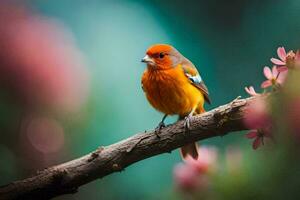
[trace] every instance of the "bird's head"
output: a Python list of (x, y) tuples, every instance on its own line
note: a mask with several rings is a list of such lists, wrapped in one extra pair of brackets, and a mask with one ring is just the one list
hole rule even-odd
[(152, 46), (146, 51), (146, 55), (145, 56), (141, 61), (147, 63), (148, 68), (160, 70), (169, 69), (175, 67), (181, 62), (183, 57), (175, 48), (170, 45), (164, 44), (157, 44)]

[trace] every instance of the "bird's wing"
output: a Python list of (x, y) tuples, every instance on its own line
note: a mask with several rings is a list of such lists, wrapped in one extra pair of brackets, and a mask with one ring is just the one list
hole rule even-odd
[(205, 84), (195, 66), (187, 59), (185, 59), (183, 63), (182, 61), (182, 67), (184, 72), (186, 76), (195, 87), (196, 87), (202, 92), (207, 103), (211, 104), (211, 101), (210, 101), (208, 89)]

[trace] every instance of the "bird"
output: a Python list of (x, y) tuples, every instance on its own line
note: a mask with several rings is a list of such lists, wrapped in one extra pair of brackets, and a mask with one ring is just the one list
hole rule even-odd
[[(198, 114), (205, 112), (204, 105), (205, 102), (211, 104), (208, 90), (199, 72), (192, 62), (185, 57), (176, 49), (172, 46), (167, 44), (154, 44), (147, 49), (146, 54), (141, 61), (147, 65), (141, 79), (142, 88), (148, 101), (155, 109), (164, 114), (163, 118), (155, 129), (155, 133), (158, 133), (165, 125), (164, 121), (168, 115), (178, 115), (180, 120), (184, 119), (184, 124), (185, 130), (189, 131), (192, 116)], [(180, 152), (183, 159), (186, 159), (189, 155), (194, 159), (198, 159), (198, 147), (197, 143), (191, 143), (180, 148)]]

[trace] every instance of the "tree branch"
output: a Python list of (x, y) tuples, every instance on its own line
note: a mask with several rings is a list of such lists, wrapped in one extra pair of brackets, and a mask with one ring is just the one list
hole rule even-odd
[(162, 129), (161, 130), (159, 139), (152, 130), (142, 133), (137, 134), (119, 142), (105, 147), (101, 147), (93, 152), (74, 160), (37, 172), (37, 174), (29, 178), (13, 182), (7, 185), (0, 187), (0, 199), (47, 199), (64, 194), (73, 193), (77, 192), (78, 187), (97, 179), (103, 177), (112, 173), (121, 171), (126, 167), (136, 162), (153, 156), (171, 151), (189, 143), (217, 136), (223, 136), (229, 132), (247, 130), (242, 122), (244, 113), (249, 103), (253, 98), (237, 99), (229, 103), (202, 114), (193, 117), (191, 121), (190, 131), (187, 133), (184, 131), (183, 120)]

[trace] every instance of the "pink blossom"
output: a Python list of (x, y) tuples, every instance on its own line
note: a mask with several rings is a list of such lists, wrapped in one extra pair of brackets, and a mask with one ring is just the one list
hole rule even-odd
[(187, 190), (188, 191), (193, 190), (197, 188), (198, 178), (198, 172), (192, 166), (181, 163), (179, 164), (177, 164), (174, 169), (174, 179), (177, 186), (179, 188), (183, 190)]
[(291, 69), (300, 69), (300, 54), (299, 50), (295, 53), (292, 51), (288, 53), (286, 60), (287, 60), (286, 62), (286, 66)]
[(257, 97), (257, 98), (250, 102), (250, 103), (248, 106), (246, 112), (245, 110), (244, 122), (247, 127), (251, 129), (255, 129), (262, 128), (268, 126), (271, 122), (271, 118), (268, 112), (267, 107), (265, 100), (259, 97)]
[(216, 168), (217, 158), (217, 151), (215, 148), (211, 147), (202, 147), (198, 148), (198, 150), (199, 155), (197, 160), (196, 160), (189, 156), (186, 157), (185, 162), (186, 163), (181, 163), (175, 166), (174, 171), (174, 176), (175, 182), (178, 188), (183, 189), (181, 190), (189, 191), (197, 189), (197, 191), (207, 187), (209, 185), (208, 172), (212, 172)]
[(256, 129), (258, 130), (253, 130), (246, 134), (246, 137), (249, 139), (254, 139), (252, 144), (252, 148), (255, 150), (262, 145), (264, 145), (264, 138), (272, 138), (271, 133), (268, 129)]
[(279, 47), (277, 50), (277, 54), (279, 58), (280, 59), (275, 58), (271, 58), (271, 62), (276, 65), (286, 65), (286, 60), (287, 54), (284, 47)]
[(267, 80), (262, 83), (261, 86), (262, 88), (266, 88), (272, 86), (284, 84), (283, 83), (286, 77), (287, 73), (286, 71), (284, 72), (278, 72), (277, 67), (273, 65), (272, 72), (270, 68), (266, 66), (265, 68), (264, 66), (264, 74), (267, 79)]
[(271, 58), (271, 62), (276, 65), (278, 66), (277, 69), (280, 73), (281, 72), (288, 70), (287, 66), (286, 68), (287, 55), (286, 51), (284, 47), (279, 47), (277, 50), (277, 54), (279, 58), (280, 59), (275, 58)]
[(251, 87), (245, 87), (245, 91), (251, 96), (256, 96), (260, 94), (256, 93), (256, 92), (253, 86), (249, 86)]
[(216, 168), (218, 154), (217, 153), (217, 149), (216, 149), (213, 147), (199, 147), (198, 150), (198, 155), (199, 155), (197, 159), (192, 158), (191, 156), (187, 156), (187, 158), (183, 161), (185, 161), (187, 165), (189, 165), (193, 168), (200, 173), (205, 173)]
[(275, 58), (271, 58), (271, 62), (277, 66), (278, 73), (279, 72), (283, 72), (288, 70), (289, 69), (298, 68), (300, 65), (300, 55), (298, 50), (295, 54), (292, 50), (287, 53), (286, 54), (286, 49), (285, 51), (284, 47), (279, 47), (277, 50), (277, 52), (279, 59)]

